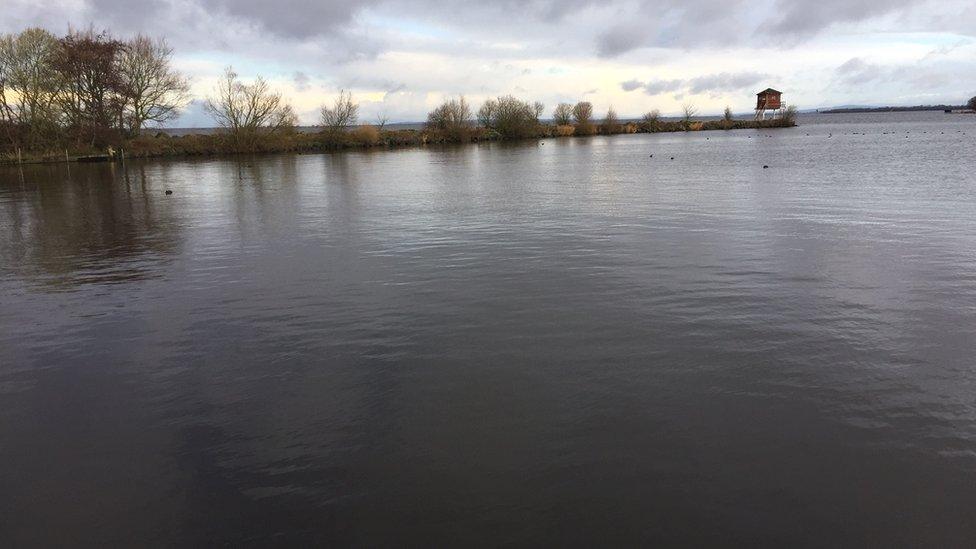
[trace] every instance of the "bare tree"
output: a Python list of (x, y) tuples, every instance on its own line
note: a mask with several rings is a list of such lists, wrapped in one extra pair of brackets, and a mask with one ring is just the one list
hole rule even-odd
[(553, 122), (557, 125), (568, 125), (572, 122), (573, 112), (573, 105), (566, 103), (559, 103), (553, 112)]
[(126, 43), (119, 61), (119, 68), (125, 99), (125, 119), (130, 135), (138, 135), (143, 126), (147, 122), (163, 123), (171, 120), (179, 115), (179, 111), (187, 104), (189, 96), (189, 81), (171, 67), (172, 50), (163, 39), (156, 40), (140, 35)]
[(691, 103), (687, 103), (683, 105), (683, 123), (686, 131), (689, 130), (694, 117), (698, 112), (697, 108)]
[(296, 118), (290, 106), (284, 103), (281, 94), (271, 89), (268, 83), (259, 76), (250, 85), (240, 81), (238, 75), (231, 67), (227, 67), (212, 96), (208, 97), (206, 107), (218, 125), (228, 130), (240, 146), (253, 145), (253, 140), (260, 131), (274, 132), (295, 125)]
[(58, 100), (69, 127), (91, 145), (104, 144), (116, 140), (120, 129), (124, 102), (124, 92), (117, 64), (124, 46), (121, 42), (112, 38), (107, 32), (96, 33), (93, 29), (81, 32), (73, 32), (61, 39), (59, 51), (54, 60), (54, 66), (60, 78)]
[(533, 103), (534, 118), (535, 116), (536, 123), (539, 123), (543, 112), (544, 112), (545, 106), (543, 103), (537, 101)]
[(591, 122), (593, 113), (593, 107), (591, 103), (587, 102), (578, 102), (573, 108), (573, 119), (578, 124), (588, 124)]
[(377, 114), (375, 118), (376, 122), (376, 126), (378, 131), (382, 131), (389, 120), (388, 114), (384, 111)]
[(607, 134), (616, 133), (619, 129), (619, 118), (614, 108), (610, 106), (604, 119), (602, 124), (603, 132)]
[(10, 45), (13, 40), (13, 36), (9, 35), (0, 35), (0, 121), (6, 128), (11, 124), (13, 115), (11, 107), (7, 98), (7, 91), (9, 87), (11, 61), (8, 52), (11, 48)]
[(576, 126), (575, 132), (580, 135), (588, 135), (594, 133), (595, 129), (592, 123), (593, 107), (590, 102), (578, 102), (573, 108), (573, 116)]
[(341, 89), (339, 96), (336, 99), (332, 108), (324, 105), (321, 109), (321, 122), (329, 134), (334, 138), (356, 123), (358, 116), (359, 105), (353, 102), (351, 93)]
[(498, 101), (490, 98), (484, 102), (477, 112), (477, 117), (479, 125), (486, 128), (490, 128), (498, 109)]
[(289, 104), (284, 104), (277, 110), (268, 127), (276, 131), (281, 132), (292, 131), (298, 125), (298, 118), (291, 105)]
[(60, 85), (59, 76), (54, 67), (54, 61), (59, 52), (60, 45), (56, 37), (44, 30), (32, 27), (18, 34), (0, 37), (0, 122), (4, 122), (10, 132), (8, 136), (12, 142), (18, 142), (13, 130), (26, 136), (30, 144), (55, 132), (58, 116), (55, 101)]

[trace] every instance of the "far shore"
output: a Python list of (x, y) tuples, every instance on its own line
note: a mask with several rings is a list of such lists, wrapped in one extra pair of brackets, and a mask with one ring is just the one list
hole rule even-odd
[(817, 113), (822, 114), (852, 114), (875, 113), (908, 112), (919, 112), (940, 111), (948, 113), (970, 113), (975, 112), (964, 105), (922, 105), (918, 106), (893, 106), (871, 107), (846, 107), (818, 110)]
[[(260, 153), (308, 152), (331, 152), (347, 150), (394, 149), (439, 144), (463, 144), (506, 140), (498, 133), (479, 126), (471, 126), (452, 131), (427, 128), (383, 129), (364, 124), (336, 135), (314, 127), (298, 128), (285, 132), (259, 133), (244, 138), (216, 129), (203, 132), (177, 132), (164, 129), (144, 131), (141, 136), (127, 140), (117, 148), (107, 149), (20, 151), (0, 155), (0, 165), (104, 161), (116, 161), (133, 158), (191, 157)], [(564, 138), (645, 133), (663, 133), (749, 129), (770, 129), (796, 126), (795, 120), (787, 117), (767, 120), (725, 119), (701, 121), (667, 120), (628, 122), (614, 124), (566, 125), (540, 124), (536, 133), (519, 140), (526, 140), (558, 137)]]

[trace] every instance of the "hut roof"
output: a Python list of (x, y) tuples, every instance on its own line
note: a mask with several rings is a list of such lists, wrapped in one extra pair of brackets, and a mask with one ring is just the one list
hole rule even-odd
[(768, 88), (760, 92), (756, 95), (775, 94), (779, 94), (783, 93), (779, 91), (772, 88)]

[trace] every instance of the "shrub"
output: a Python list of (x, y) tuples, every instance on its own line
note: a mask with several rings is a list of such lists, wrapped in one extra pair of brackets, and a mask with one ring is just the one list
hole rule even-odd
[(642, 116), (641, 127), (643, 131), (650, 132), (657, 131), (658, 128), (660, 115), (658, 110), (654, 109), (646, 113)]
[(465, 126), (469, 123), (471, 116), (471, 110), (463, 96), (458, 99), (451, 99), (446, 101), (429, 113), (426, 125), (429, 129), (448, 130), (455, 130)]
[(553, 113), (553, 123), (558, 126), (565, 126), (571, 124), (573, 117), (573, 104), (565, 103), (558, 104)]
[(697, 109), (694, 105), (689, 103), (683, 106), (683, 116), (682, 120), (685, 130), (688, 131), (690, 130), (693, 118), (697, 113)]
[(597, 126), (589, 122), (585, 122), (583, 123), (577, 123), (575, 126), (575, 135), (582, 136), (588, 136), (593, 135), (597, 133)]
[(974, 96), (968, 101), (967, 105), (969, 109), (976, 110), (976, 96)]
[(578, 102), (573, 109), (573, 117), (576, 126), (575, 135), (592, 135), (596, 133), (596, 129), (592, 122), (593, 107), (591, 103), (587, 102)]
[(370, 124), (365, 124), (356, 128), (350, 132), (350, 139), (353, 144), (360, 145), (366, 147), (372, 146), (378, 144), (380, 140), (380, 131), (374, 126)]
[(451, 99), (443, 103), (428, 114), (426, 128), (437, 134), (440, 139), (457, 142), (464, 142), (470, 139), (470, 130), (471, 110), (463, 96), (456, 99)]
[(794, 105), (789, 105), (785, 110), (782, 117), (783, 124), (787, 126), (794, 126), (797, 113), (797, 109)]
[(539, 132), (539, 123), (538, 119), (542, 111), (542, 105), (538, 103), (531, 105), (512, 96), (503, 96), (496, 99), (488, 99), (478, 111), (478, 119), (482, 126), (497, 133), (501, 139), (513, 139), (537, 136)]

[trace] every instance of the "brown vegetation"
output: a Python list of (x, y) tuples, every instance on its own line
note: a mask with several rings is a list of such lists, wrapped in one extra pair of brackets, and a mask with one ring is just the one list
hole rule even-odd
[(381, 138), (379, 130), (374, 125), (366, 124), (355, 128), (351, 133), (351, 139), (354, 144), (358, 144), (365, 147), (370, 147), (379, 144)]
[(478, 121), (482, 126), (495, 133), (502, 139), (516, 139), (537, 136), (539, 132), (540, 123), (539, 119), (545, 107), (540, 103), (530, 104), (511, 96), (504, 96), (487, 100), (478, 111)]
[(555, 135), (561, 137), (567, 137), (575, 135), (576, 128), (572, 125), (568, 124), (564, 124), (560, 125), (556, 125), (554, 133)]
[(606, 115), (601, 125), (601, 133), (608, 135), (619, 133), (622, 133), (619, 121), (619, 118), (614, 108), (611, 106), (608, 110)]
[(431, 131), (440, 133), (458, 142), (465, 142), (469, 140), (471, 131), (471, 121), (472, 115), (471, 110), (463, 96), (456, 99), (447, 100), (428, 114), (426, 128)]

